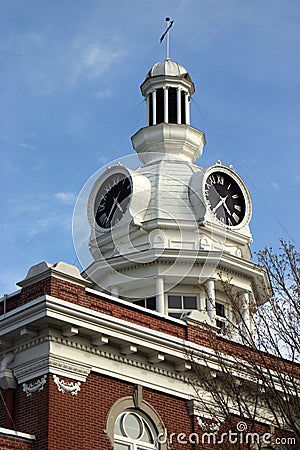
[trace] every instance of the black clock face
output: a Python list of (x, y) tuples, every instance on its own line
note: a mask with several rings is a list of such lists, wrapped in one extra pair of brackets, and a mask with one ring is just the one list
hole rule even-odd
[(244, 220), (246, 208), (245, 198), (239, 185), (230, 175), (225, 172), (219, 171), (215, 171), (209, 175), (206, 181), (204, 194), (207, 202), (211, 210), (215, 215), (219, 221), (228, 226), (235, 226), (240, 224)]
[(118, 223), (122, 218), (128, 209), (132, 192), (132, 188), (131, 179), (122, 173), (117, 173), (109, 176), (103, 183), (98, 191), (95, 203), (95, 219), (98, 225), (102, 228), (109, 229)]

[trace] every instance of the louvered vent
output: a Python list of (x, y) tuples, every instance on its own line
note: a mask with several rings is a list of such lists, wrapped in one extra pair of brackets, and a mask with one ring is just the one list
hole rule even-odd
[(151, 92), (149, 95), (149, 126), (152, 126), (153, 124), (153, 95)]
[(186, 94), (182, 91), (181, 92), (181, 124), (186, 124), (186, 111), (185, 98)]
[(156, 92), (156, 123), (158, 124), (164, 122), (164, 90), (163, 88), (159, 88)]
[(168, 122), (171, 123), (177, 123), (177, 89), (172, 87), (170, 87), (168, 91)]

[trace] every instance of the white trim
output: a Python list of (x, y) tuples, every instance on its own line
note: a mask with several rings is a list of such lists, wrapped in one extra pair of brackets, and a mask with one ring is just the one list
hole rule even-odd
[[(39, 319), (43, 319), (46, 317), (56, 319), (77, 325), (93, 332), (100, 333), (111, 336), (120, 340), (129, 342), (133, 345), (141, 346), (166, 355), (175, 360), (186, 360), (186, 351), (194, 350), (194, 361), (201, 363), (209, 358), (209, 367), (213, 370), (218, 370), (218, 362), (214, 350), (169, 334), (147, 328), (143, 326), (107, 315), (51, 296), (46, 295), (28, 303), (17, 309), (13, 310), (15, 316), (3, 320), (1, 332), (3, 335), (7, 332), (16, 330), (21, 327)], [(249, 379), (245, 371), (245, 363), (241, 372), (237, 367), (234, 372), (237, 377), (243, 377), (243, 379)], [(234, 357), (224, 354), (224, 363), (237, 365)], [(42, 371), (34, 375), (39, 377), (46, 372)], [(68, 376), (66, 375), (55, 370), (56, 374), (63, 376)], [(133, 366), (137, 367), (140, 365), (135, 363), (128, 363)], [(26, 376), (21, 382), (25, 382), (30, 378)], [(97, 355), (100, 350), (92, 351)], [(167, 368), (165, 375), (170, 376)], [(154, 366), (149, 371), (154, 372)], [(3, 325), (8, 322), (6, 329)], [(14, 372), (19, 369), (13, 367)], [(65, 343), (69, 340), (64, 337)], [(34, 338), (32, 344), (36, 345)], [(29, 344), (27, 341), (26, 347), (27, 349)], [(127, 360), (121, 360), (128, 364)], [(115, 356), (111, 356), (115, 361)], [(15, 349), (18, 354), (18, 348)], [(35, 308), (31, 307), (35, 304)]]
[[(62, 319), (63, 317), (66, 322), (70, 323), (70, 317), (73, 311), (78, 313), (74, 319), (72, 318), (72, 324), (82, 326), (82, 319), (89, 318), (89, 329), (99, 332), (93, 325), (97, 327), (103, 325), (107, 330), (116, 331), (116, 335), (120, 336), (121, 332), (125, 330), (128, 335), (130, 331), (130, 339), (134, 335), (137, 339), (141, 339), (155, 343), (162, 344), (169, 349), (174, 348), (176, 352), (182, 353), (187, 349), (197, 350), (200, 352), (204, 352), (213, 356), (214, 354), (213, 350), (195, 343), (177, 337), (168, 333), (165, 333), (148, 328), (126, 320), (117, 318), (64, 300), (46, 294), (23, 305), (9, 312), (10, 317), (7, 316), (3, 321), (0, 332), (0, 336), (29, 324), (36, 320), (48, 317)], [(167, 319), (187, 326), (186, 322), (181, 320), (164, 316), (156, 312), (156, 314)], [(135, 308), (144, 310), (144, 308), (137, 305), (133, 305)], [(119, 302), (126, 302), (110, 297)], [(5, 328), (4, 322), (9, 322)], [(154, 312), (149, 310), (150, 314)], [(17, 322), (15, 317), (13, 316), (17, 316)], [(35, 305), (35, 310), (32, 309)]]
[(86, 292), (106, 299), (111, 300), (123, 306), (132, 307), (146, 314), (148, 314), (159, 318), (163, 318), (164, 320), (168, 320), (179, 325), (184, 325), (185, 327), (187, 326), (185, 321), (171, 317), (166, 314), (164, 314), (160, 312), (148, 309), (139, 305), (137, 305), (126, 300), (121, 299), (108, 294), (106, 294), (91, 288), (85, 288)]
[(0, 435), (8, 436), (21, 439), (30, 440), (36, 440), (36, 439), (35, 435), (33, 435), (26, 433), (20, 432), (5, 428), (0, 427)]

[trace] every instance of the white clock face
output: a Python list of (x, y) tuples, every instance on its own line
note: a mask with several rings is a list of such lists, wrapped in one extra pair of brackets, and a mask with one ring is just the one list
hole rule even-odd
[(209, 174), (205, 182), (204, 193), (207, 204), (212, 212), (220, 222), (228, 226), (233, 227), (239, 225), (244, 220), (246, 212), (246, 204), (244, 195), (240, 186), (234, 178), (226, 172), (219, 170), (215, 170)]
[(128, 209), (132, 193), (132, 187), (131, 178), (120, 172), (111, 175), (103, 182), (98, 191), (95, 202), (95, 219), (97, 224), (102, 228), (109, 229), (118, 224)]

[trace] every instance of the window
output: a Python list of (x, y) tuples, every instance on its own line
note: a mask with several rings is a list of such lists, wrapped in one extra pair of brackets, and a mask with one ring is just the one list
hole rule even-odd
[(133, 303), (140, 306), (144, 307), (151, 310), (156, 310), (156, 297), (150, 297), (148, 298), (142, 299), (134, 301)]
[(198, 308), (197, 301), (197, 297), (195, 296), (181, 295), (169, 295), (168, 298), (168, 311), (169, 315), (173, 317), (180, 318), (181, 314), (187, 311), (193, 310)]
[(221, 303), (217, 302), (215, 303), (216, 309), (216, 315), (220, 317), (225, 317), (223, 318), (227, 317), (225, 315), (225, 305)]
[(156, 449), (157, 432), (156, 432), (153, 423), (145, 416), (135, 410), (128, 410), (119, 414), (114, 426), (114, 450), (139, 450)]
[(170, 87), (168, 90), (168, 122), (171, 123), (177, 123), (177, 89), (173, 87)]
[(156, 123), (158, 124), (164, 122), (164, 89), (162, 88), (160, 88), (156, 90)]
[(225, 321), (220, 320), (216, 319), (216, 325), (220, 330), (221, 333), (225, 333), (226, 324)]
[(149, 95), (149, 126), (152, 126), (153, 124), (153, 95), (151, 92)]
[(181, 124), (186, 124), (186, 110), (185, 97), (187, 94), (185, 92), (181, 91)]
[(222, 303), (217, 302), (215, 303), (216, 313), (216, 325), (220, 330), (220, 331), (223, 335), (225, 332), (226, 326), (226, 322), (225, 305)]

